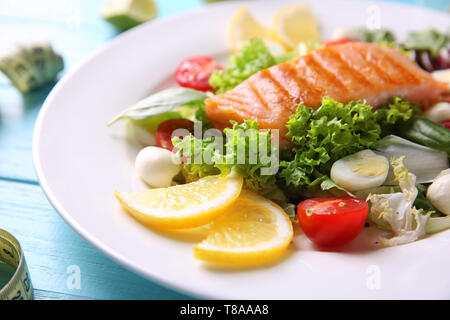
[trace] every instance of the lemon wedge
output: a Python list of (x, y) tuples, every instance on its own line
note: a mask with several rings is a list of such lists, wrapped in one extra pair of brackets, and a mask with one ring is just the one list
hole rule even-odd
[(275, 13), (271, 27), (271, 36), (289, 49), (294, 49), (299, 43), (309, 41), (320, 41), (319, 28), (316, 18), (312, 12), (310, 5), (306, 4), (292, 4), (284, 7)]
[(234, 52), (238, 52), (244, 44), (245, 44), (253, 38), (269, 39), (269, 31), (262, 25), (252, 16), (248, 10), (248, 8), (244, 6), (239, 9), (232, 17), (229, 23), (228, 30), (228, 41), (231, 47)]
[(157, 14), (157, 7), (153, 0), (107, 0), (102, 7), (100, 11), (100, 15), (104, 19), (118, 28), (124, 30), (131, 28), (154, 18)]
[(229, 209), (227, 213), (216, 220), (211, 225), (211, 230), (204, 241), (194, 246), (194, 256), (199, 259), (213, 263), (245, 266), (265, 263), (273, 260), (281, 256), (288, 246), (292, 239), (293, 235), (293, 230), (292, 225), (287, 215), (279, 206), (268, 200), (252, 192), (243, 190), (235, 203)]
[(133, 193), (115, 191), (115, 196), (126, 211), (144, 224), (158, 228), (165, 229), (180, 229), (197, 227), (208, 223), (227, 211), (231, 205), (235, 202), (241, 192), (243, 181), (242, 176), (232, 172), (229, 176), (223, 176), (219, 175), (206, 177), (191, 183), (163, 188), (151, 189)]

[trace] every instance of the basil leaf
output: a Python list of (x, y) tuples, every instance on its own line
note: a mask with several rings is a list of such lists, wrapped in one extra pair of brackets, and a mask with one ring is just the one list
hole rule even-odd
[(176, 88), (171, 88), (161, 91), (141, 100), (129, 108), (125, 110), (107, 124), (110, 125), (121, 119), (142, 120), (170, 111), (180, 106), (194, 101), (203, 100), (209, 96), (207, 93), (187, 88), (175, 87)]

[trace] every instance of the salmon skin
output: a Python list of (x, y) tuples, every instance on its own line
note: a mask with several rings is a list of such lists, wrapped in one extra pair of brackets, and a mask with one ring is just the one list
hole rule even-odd
[(369, 104), (376, 107), (385, 102), (388, 98), (399, 96), (409, 101), (418, 102), (425, 108), (438, 98), (446, 89), (447, 85), (437, 81), (397, 50), (368, 43), (357, 42), (325, 47), (291, 61), (280, 64), (256, 73), (236, 87), (223, 94), (206, 99), (206, 114), (215, 127), (222, 129), (230, 125), (229, 121), (234, 120), (240, 123), (248, 119), (257, 120), (260, 128), (267, 129), (279, 129), (280, 137), (284, 137), (287, 130), (285, 125), (290, 115), (295, 112), (299, 103), (315, 109), (319, 107), (323, 97), (328, 96), (344, 104), (354, 100), (365, 100)]

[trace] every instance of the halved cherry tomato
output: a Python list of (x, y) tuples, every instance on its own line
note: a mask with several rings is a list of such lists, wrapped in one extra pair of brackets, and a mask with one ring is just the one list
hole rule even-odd
[(450, 103), (450, 93), (447, 93), (443, 94), (443, 96), (441, 96), (441, 101), (447, 102)]
[(357, 236), (364, 226), (368, 212), (368, 206), (367, 202), (356, 198), (346, 197), (325, 197), (323, 198), (313, 198), (300, 202), (297, 209), (298, 216), (301, 227), (308, 238), (317, 245), (325, 247), (336, 247), (341, 246), (351, 241)]
[(172, 143), (172, 134), (174, 130), (182, 128), (187, 130), (192, 133), (194, 128), (194, 122), (184, 119), (171, 119), (163, 122), (158, 126), (156, 132), (155, 136), (156, 140), (156, 144), (157, 146), (168, 150), (173, 152), (174, 147)]
[(342, 39), (332, 40), (324, 43), (325, 46), (331, 46), (336, 45), (343, 44), (351, 42), (356, 42), (356, 40), (349, 38), (340, 38)]
[(210, 57), (206, 56), (196, 56), (185, 60), (180, 63), (177, 69), (175, 74), (176, 80), (180, 86), (194, 89), (198, 90), (203, 91), (213, 90), (209, 83), (209, 79), (213, 71), (217, 69), (222, 69), (222, 67), (216, 63), (217, 62)]
[(446, 128), (450, 130), (450, 119), (448, 119), (443, 121), (442, 120), (441, 125), (442, 125)]

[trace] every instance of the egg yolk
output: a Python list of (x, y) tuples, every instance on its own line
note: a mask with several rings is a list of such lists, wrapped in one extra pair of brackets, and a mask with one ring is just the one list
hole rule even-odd
[(376, 156), (361, 156), (361, 157), (350, 159), (348, 163), (349, 168), (355, 173), (362, 176), (370, 177), (374, 177), (379, 176), (383, 174), (388, 170), (388, 166), (384, 161), (380, 161)]

